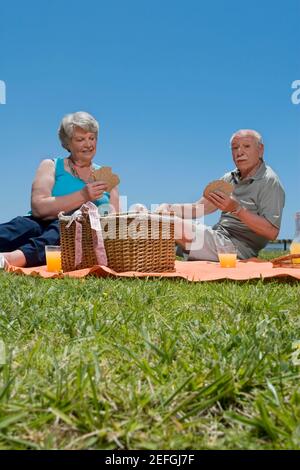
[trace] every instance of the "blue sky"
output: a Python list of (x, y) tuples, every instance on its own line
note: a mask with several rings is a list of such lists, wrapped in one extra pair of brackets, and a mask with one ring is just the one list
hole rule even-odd
[[(1, 202), (0, 223), (26, 212), (30, 203), (30, 187), (37, 166), (42, 159), (66, 155), (57, 138), (57, 129), (64, 114), (85, 109), (99, 120), (101, 128), (96, 162), (100, 164), (112, 166), (121, 178), (120, 193), (128, 197), (129, 204), (139, 202), (148, 205), (163, 202), (189, 202), (197, 200), (208, 182), (221, 176), (233, 167), (229, 144), (230, 135), (239, 128), (255, 128), (263, 134), (265, 141), (265, 159), (279, 175), (286, 190), (286, 203), (280, 237), (293, 238), (295, 212), (300, 210), (299, 194), (300, 106), (292, 103), (292, 82), (300, 79), (299, 28), (300, 2), (295, 0), (285, 2), (220, 0), (214, 2), (166, 0), (92, 0), (88, 2), (63, 0), (11, 1), (0, 5), (0, 79), (6, 83), (6, 104), (0, 104), (0, 148), (2, 175), (0, 189)], [(215, 214), (205, 219), (209, 224), (217, 220)]]

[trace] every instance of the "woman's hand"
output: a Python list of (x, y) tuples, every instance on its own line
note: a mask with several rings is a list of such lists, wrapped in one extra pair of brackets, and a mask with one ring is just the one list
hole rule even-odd
[(208, 194), (210, 195), (205, 196), (207, 200), (208, 200), (213, 204), (219, 209), (225, 212), (231, 212), (237, 210), (239, 206), (239, 203), (233, 197), (229, 196), (224, 193), (220, 191), (215, 191), (210, 193)]
[(87, 183), (85, 187), (81, 190), (81, 192), (85, 200), (85, 202), (89, 201), (93, 201), (102, 197), (104, 192), (108, 189), (107, 183), (99, 181), (96, 181), (91, 183)]

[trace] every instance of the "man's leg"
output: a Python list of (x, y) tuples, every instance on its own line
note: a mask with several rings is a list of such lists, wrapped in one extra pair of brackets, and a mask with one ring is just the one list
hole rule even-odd
[(216, 242), (216, 233), (210, 226), (206, 226), (202, 224), (198, 223), (195, 228), (196, 232), (196, 241), (191, 243), (189, 251), (189, 261), (197, 260), (210, 261), (219, 261)]
[(221, 237), (224, 236), (210, 227), (203, 224), (176, 218), (175, 223), (175, 237), (176, 243), (180, 245), (183, 249), (189, 253), (188, 260), (218, 261), (217, 245), (216, 242), (217, 237)]
[(189, 220), (185, 220), (179, 217), (174, 217), (174, 227), (175, 237), (176, 243), (182, 247), (184, 249), (186, 249), (189, 243), (190, 244), (195, 238), (195, 223), (194, 223)]
[(184, 261), (188, 259), (188, 252), (189, 254), (188, 246), (194, 238), (194, 224), (189, 220), (185, 220), (179, 217), (174, 217), (174, 230), (175, 234), (174, 234), (176, 242), (176, 256), (184, 257)]

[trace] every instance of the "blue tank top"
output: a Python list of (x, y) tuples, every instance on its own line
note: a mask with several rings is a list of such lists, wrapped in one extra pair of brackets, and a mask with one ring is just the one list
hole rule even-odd
[[(52, 196), (56, 197), (60, 196), (64, 196), (74, 192), (79, 191), (84, 188), (86, 184), (84, 181), (74, 176), (70, 173), (65, 170), (64, 165), (64, 158), (54, 158), (55, 170), (55, 183), (52, 190)], [(92, 201), (97, 207), (104, 205), (108, 205), (110, 202), (110, 193), (104, 192), (102, 198)], [(100, 165), (93, 164), (93, 167), (96, 169), (100, 168)]]
[[(55, 166), (55, 183), (52, 189), (51, 195), (55, 197), (68, 195), (69, 194), (81, 190), (87, 184), (82, 180), (75, 177), (65, 170), (64, 165), (64, 158), (57, 158), (53, 159)], [(99, 212), (102, 214), (109, 211), (110, 197), (110, 193), (104, 192), (102, 198), (92, 201), (97, 207), (100, 207)], [(96, 164), (93, 164), (93, 168), (97, 169), (101, 167)], [(33, 212), (29, 211), (26, 215), (31, 216)]]

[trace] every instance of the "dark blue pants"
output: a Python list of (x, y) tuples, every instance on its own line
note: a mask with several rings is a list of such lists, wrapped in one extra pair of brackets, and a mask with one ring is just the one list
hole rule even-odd
[(6, 223), (0, 224), (0, 252), (10, 252), (16, 250), (20, 250), (23, 252), (26, 259), (26, 266), (29, 267), (42, 265), (46, 264), (45, 251), (45, 245), (59, 245), (60, 241), (59, 228), (59, 223), (57, 219), (48, 221), (43, 221), (30, 216), (19, 216)]

